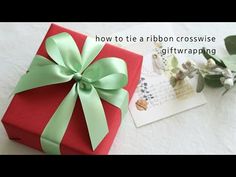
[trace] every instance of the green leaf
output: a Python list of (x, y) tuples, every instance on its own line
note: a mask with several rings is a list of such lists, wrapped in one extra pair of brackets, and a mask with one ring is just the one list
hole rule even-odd
[(236, 72), (236, 55), (232, 55), (228, 56), (221, 59), (225, 62), (224, 63), (228, 69), (229, 68), (231, 70)]
[(216, 75), (212, 75), (209, 74), (205, 75), (204, 79), (206, 84), (212, 87), (222, 87), (223, 86), (220, 80), (221, 76), (222, 77), (224, 76), (222, 74), (218, 75), (220, 74)]
[(202, 50), (203, 50), (203, 55), (207, 60), (211, 58), (214, 60), (217, 65), (222, 67), (226, 68), (225, 64), (224, 63), (221, 59), (214, 55), (209, 54), (206, 50), (204, 46)]
[(175, 74), (179, 72), (177, 71), (181, 70), (177, 67), (175, 68), (174, 68), (170, 71)]
[(198, 76), (199, 74), (198, 78), (197, 89), (196, 90), (198, 93), (202, 91), (204, 87), (204, 79), (201, 73), (199, 71), (199, 73)]
[(232, 35), (230, 36), (229, 36), (224, 39), (225, 45), (226, 48), (229, 54), (232, 55), (236, 54), (236, 35)]
[(171, 60), (171, 65), (174, 69), (175, 68), (178, 66), (178, 60), (174, 55)]
[(171, 76), (170, 79), (170, 85), (171, 83), (172, 87), (176, 87), (175, 86), (177, 82), (176, 78), (173, 76)]

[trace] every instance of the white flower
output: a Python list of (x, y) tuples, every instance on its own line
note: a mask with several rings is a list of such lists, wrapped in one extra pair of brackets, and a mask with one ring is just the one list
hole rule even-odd
[(180, 69), (176, 75), (176, 79), (179, 80), (183, 80), (184, 79), (186, 75), (185, 75), (184, 71), (181, 70)]
[(221, 74), (223, 71), (224, 70), (218, 67), (216, 68), (215, 68), (211, 71), (217, 72), (215, 73)]
[(182, 64), (182, 66), (185, 70), (184, 74), (186, 75), (184, 77), (188, 76), (188, 78), (193, 78), (197, 71), (197, 67), (195, 63), (196, 62), (194, 62), (191, 60), (187, 60), (186, 62)]
[(207, 65), (206, 63), (207, 68), (212, 69), (216, 67), (217, 66), (215, 62), (212, 58), (211, 58), (207, 60)]
[(226, 81), (225, 77), (221, 77), (220, 80), (222, 85), (224, 85), (225, 79)]
[(231, 88), (234, 84), (234, 75), (231, 71), (231, 70), (227, 68), (225, 69), (224, 69), (222, 73), (224, 77), (221, 77), (220, 80), (223, 85), (224, 85), (225, 89), (227, 89), (227, 90)]
[(187, 60), (186, 62), (182, 64), (182, 66), (185, 70), (192, 71), (196, 69), (196, 64), (191, 60)]
[(222, 73), (225, 78), (233, 78), (233, 74), (230, 69), (226, 68), (227, 69), (224, 69)]
[(227, 89), (227, 90), (231, 88), (234, 84), (234, 82), (233, 78), (227, 78), (226, 80), (225, 78), (224, 85), (225, 89)]

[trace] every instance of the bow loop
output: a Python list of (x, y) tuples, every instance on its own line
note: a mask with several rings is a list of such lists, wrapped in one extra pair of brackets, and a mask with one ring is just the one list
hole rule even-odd
[(100, 52), (104, 46), (104, 43), (98, 42), (96, 42), (93, 38), (87, 37), (87, 38), (83, 46), (81, 57), (82, 57), (82, 67), (80, 71), (82, 73), (89, 65), (97, 56)]
[(108, 58), (104, 58), (99, 60), (95, 62), (91, 65), (84, 71), (83, 76), (84, 76), (90, 79), (93, 84), (94, 87), (108, 90), (112, 90), (119, 89), (123, 87), (127, 84), (128, 81), (126, 64), (123, 60), (115, 57), (112, 57)]
[(47, 37), (46, 44), (46, 48), (47, 52), (49, 55), (57, 64), (68, 68), (75, 72), (77, 72), (81, 69), (82, 65), (81, 56), (78, 48), (72, 37), (67, 33), (61, 33), (48, 38)]

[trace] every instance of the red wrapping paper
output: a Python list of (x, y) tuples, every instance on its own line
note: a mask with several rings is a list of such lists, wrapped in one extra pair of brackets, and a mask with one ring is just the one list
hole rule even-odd
[[(2, 122), (5, 128), (9, 138), (18, 142), (39, 150), (42, 151), (40, 143), (40, 136), (51, 117), (64, 98), (70, 90), (74, 82), (73, 80), (71, 82), (47, 86), (23, 92), (14, 96), (10, 104), (3, 117)], [(102, 101), (109, 129), (109, 132), (94, 152), (91, 145), (85, 120), (80, 101), (78, 98), (74, 111), (67, 129), (60, 145), (61, 153), (64, 154), (108, 154), (110, 148), (112, 144), (121, 123), (121, 113), (119, 109), (105, 101)], [(95, 61), (105, 57), (117, 57), (122, 59), (127, 63), (128, 75), (128, 83), (125, 88), (129, 93), (129, 101), (131, 98), (139, 81), (142, 62), (142, 56), (109, 44), (106, 44), (95, 60)], [(81, 51), (86, 38), (86, 36), (77, 32), (52, 24), (49, 29), (37, 53), (39, 55), (49, 58), (45, 48), (45, 39), (58, 33), (65, 32), (69, 33), (75, 41), (80, 51)]]

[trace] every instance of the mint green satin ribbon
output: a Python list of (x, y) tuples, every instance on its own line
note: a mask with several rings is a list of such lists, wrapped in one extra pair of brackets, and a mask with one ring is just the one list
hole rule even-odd
[(123, 117), (128, 108), (128, 92), (121, 88), (126, 85), (128, 80), (126, 63), (121, 59), (114, 57), (103, 58), (91, 64), (91, 63), (103, 48), (104, 44), (95, 42), (92, 38), (87, 37), (81, 54), (76, 44), (72, 37), (67, 33), (60, 33), (46, 39), (46, 48), (48, 55), (55, 61), (53, 62), (42, 56), (38, 55), (35, 56), (26, 74), (22, 76), (15, 89), (13, 94), (44, 86), (68, 82), (73, 79), (76, 81), (67, 95), (63, 100), (53, 115), (43, 131), (40, 140), (43, 151), (52, 154), (60, 154), (60, 144), (65, 133), (76, 103), (77, 97), (79, 97), (85, 117), (90, 139), (91, 141), (92, 149), (95, 150), (96, 148), (108, 133), (108, 127), (106, 118), (100, 98), (119, 108)]

